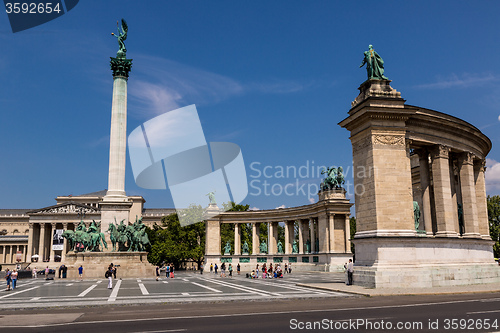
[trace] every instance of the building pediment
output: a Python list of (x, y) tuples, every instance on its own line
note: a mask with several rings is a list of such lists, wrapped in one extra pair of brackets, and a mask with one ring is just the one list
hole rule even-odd
[(100, 214), (100, 209), (93, 207), (73, 202), (67, 202), (69, 203), (64, 203), (44, 208), (28, 212), (29, 215), (35, 215), (56, 214)]

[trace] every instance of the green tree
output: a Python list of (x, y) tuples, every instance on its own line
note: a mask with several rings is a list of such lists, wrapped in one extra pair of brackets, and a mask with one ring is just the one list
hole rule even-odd
[(489, 195), (487, 198), (488, 217), (489, 223), (490, 236), (495, 243), (493, 246), (493, 249), (495, 258), (500, 258), (500, 196), (496, 195), (491, 197)]
[[(154, 225), (153, 228), (147, 228), (147, 232), (151, 243), (151, 250), (148, 256), (148, 261), (155, 265), (160, 265), (165, 262), (172, 263), (177, 267), (190, 260), (195, 261), (199, 266), (203, 261), (205, 246), (205, 222), (200, 222), (181, 227), (178, 216), (176, 213), (162, 218), (162, 226)], [(201, 216), (203, 210), (201, 206), (193, 206), (189, 208), (190, 214), (197, 214)]]

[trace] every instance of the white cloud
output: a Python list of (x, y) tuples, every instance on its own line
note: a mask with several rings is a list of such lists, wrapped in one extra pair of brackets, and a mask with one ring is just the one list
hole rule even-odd
[(159, 114), (183, 106), (191, 104), (201, 104), (217, 102), (242, 92), (243, 88), (241, 84), (230, 78), (214, 73), (182, 64), (177, 62), (162, 58), (141, 55), (134, 57), (134, 64), (140, 63), (135, 74), (135, 79), (130, 81), (129, 93), (133, 101), (138, 102), (141, 111), (149, 111), (154, 114)]
[(248, 209), (250, 210), (248, 211), (258, 211), (261, 209), (256, 207), (252, 207)]
[(500, 122), (500, 116), (499, 114), (498, 119)]
[(135, 71), (133, 70), (134, 79), (130, 81), (128, 90), (132, 104), (137, 103), (129, 108), (133, 112), (151, 115), (156, 115), (191, 104), (201, 105), (205, 104), (216, 103), (236, 95), (251, 92), (278, 94), (294, 93), (305, 89), (313, 83), (303, 84), (295, 81), (274, 79), (266, 82), (257, 82), (245, 84), (231, 78), (222, 75), (186, 65), (170, 60), (158, 57), (140, 55), (134, 57)]
[(287, 207), (283, 204), (283, 205), (277, 207), (274, 209), (283, 209)]
[(429, 89), (444, 89), (456, 87), (462, 88), (466, 88), (474, 86), (479, 86), (490, 83), (495, 81), (499, 81), (499, 78), (490, 73), (482, 74), (483, 75), (465, 73), (460, 76), (453, 74), (445, 78), (441, 77), (437, 77), (436, 82), (417, 85), (416, 88)]
[(500, 163), (492, 159), (487, 158), (486, 161), (486, 165), (487, 167), (485, 175), (486, 181), (486, 189), (488, 194), (493, 191), (496, 193), (500, 190)]

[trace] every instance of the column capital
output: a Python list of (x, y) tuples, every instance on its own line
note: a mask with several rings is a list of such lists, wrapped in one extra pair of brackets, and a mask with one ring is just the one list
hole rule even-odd
[(131, 71), (132, 63), (132, 59), (110, 57), (110, 65), (111, 69), (113, 72), (113, 77), (116, 78), (121, 77), (127, 80), (129, 76), (129, 72)]
[(442, 145), (435, 145), (430, 151), (432, 159), (443, 158), (449, 158), (450, 149), (448, 146)]
[(462, 152), (464, 153), (460, 153), (458, 157), (459, 163), (462, 165), (473, 165), (474, 163), (474, 159), (475, 155), (473, 153), (469, 152)]

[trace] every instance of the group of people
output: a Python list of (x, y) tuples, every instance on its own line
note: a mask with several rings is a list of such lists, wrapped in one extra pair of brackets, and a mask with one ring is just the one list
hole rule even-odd
[[(174, 274), (175, 268), (173, 264), (173, 263), (169, 264), (166, 264), (165, 267), (165, 272), (166, 278), (174, 278)], [(160, 270), (157, 266), (157, 279), (160, 275)]]
[(18, 277), (18, 273), (16, 269), (13, 269), (11, 272), (7, 267), (6, 271), (5, 280), (6, 278), (7, 287), (6, 291), (10, 291), (11, 289), (11, 283), (12, 285), (12, 290), (15, 290), (17, 282)]
[[(220, 267), (220, 276), (223, 277), (227, 277), (226, 272), (226, 267), (229, 274), (228, 276), (232, 278), (233, 274), (233, 267), (231, 263), (230, 262), (227, 268), (225, 262), (223, 262)], [(218, 274), (218, 270), (219, 268), (216, 262), (215, 265), (212, 262), (210, 265), (210, 273), (214, 273), (216, 275)], [(241, 271), (241, 267), (239, 263), (238, 263), (236, 267), (237, 274), (240, 275)]]
[(275, 264), (274, 268), (273, 269), (273, 264), (271, 262), (268, 268), (266, 263), (264, 263), (261, 268), (259, 268), (259, 264), (256, 265), (256, 269), (252, 270), (251, 274), (247, 274), (247, 277), (255, 279), (259, 278), (259, 272), (262, 271), (262, 275), (261, 276), (263, 279), (268, 278), (283, 278), (283, 274), (285, 273), (289, 273), (290, 274), (292, 269), (290, 264), (285, 263), (284, 270), (282, 269), (280, 264)]

